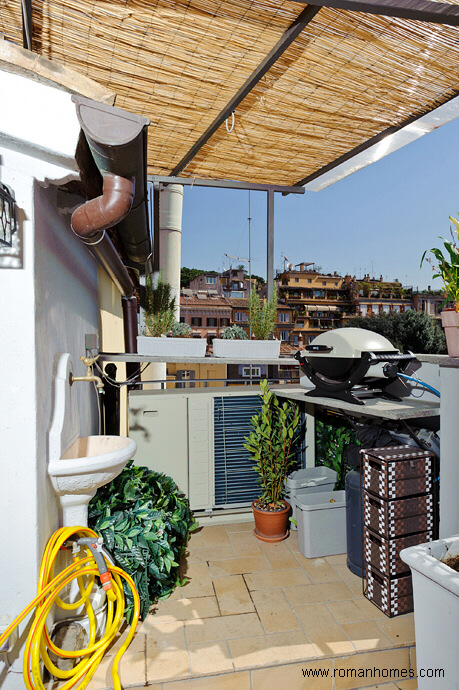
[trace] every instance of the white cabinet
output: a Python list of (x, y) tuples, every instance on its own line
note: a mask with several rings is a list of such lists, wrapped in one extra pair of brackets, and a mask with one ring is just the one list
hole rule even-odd
[(188, 408), (186, 396), (149, 395), (137, 396), (130, 394), (129, 399), (129, 436), (137, 443), (137, 451), (133, 462), (139, 466), (144, 466), (172, 477), (179, 488), (188, 496), (189, 491), (188, 476), (188, 443), (187, 424)]

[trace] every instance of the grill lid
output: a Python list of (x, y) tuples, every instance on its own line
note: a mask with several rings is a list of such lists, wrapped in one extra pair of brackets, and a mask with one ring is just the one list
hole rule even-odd
[(317, 336), (310, 345), (306, 346), (305, 350), (301, 352), (302, 357), (311, 358), (315, 357), (340, 358), (350, 358), (355, 359), (360, 358), (364, 352), (399, 354), (399, 350), (394, 347), (387, 338), (379, 334), (364, 329), (348, 327), (328, 331)]

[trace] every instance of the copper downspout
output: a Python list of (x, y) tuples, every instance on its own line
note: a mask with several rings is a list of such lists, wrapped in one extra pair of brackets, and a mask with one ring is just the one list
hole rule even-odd
[[(123, 319), (125, 348), (126, 353), (137, 353), (137, 305), (135, 293), (135, 287), (113, 244), (105, 231), (123, 220), (129, 212), (133, 202), (135, 186), (134, 181), (107, 172), (103, 177), (103, 194), (97, 198), (89, 200), (74, 211), (71, 218), (71, 227), (74, 232), (88, 248), (90, 252), (106, 272), (115, 284), (122, 296)], [(127, 364), (127, 373), (128, 377), (137, 371), (137, 364)]]

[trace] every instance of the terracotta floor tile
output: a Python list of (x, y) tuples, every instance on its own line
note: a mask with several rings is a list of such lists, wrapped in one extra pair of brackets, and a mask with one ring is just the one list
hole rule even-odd
[[(128, 648), (131, 653), (140, 652), (145, 653), (145, 644), (146, 646), (145, 633), (143, 627), (143, 623), (139, 621), (135, 634)], [(124, 622), (120, 632), (107, 650), (105, 654), (106, 657), (110, 657), (115, 656), (125, 641), (131, 628)]]
[(249, 590), (255, 590), (270, 589), (278, 587), (284, 587), (310, 584), (310, 580), (302, 568), (294, 568), (292, 569), (272, 570), (264, 572), (254, 573), (249, 573), (243, 576), (246, 582)]
[(254, 611), (254, 606), (245, 582), (242, 575), (232, 575), (215, 578), (214, 582), (214, 586), (221, 614), (225, 615), (247, 613)]
[(397, 681), (396, 686), (398, 689), (403, 690), (417, 690), (418, 688), (418, 682), (416, 678), (412, 678), (412, 679), (404, 681)]
[(189, 652), (191, 669), (193, 674), (197, 674), (220, 673), (234, 670), (232, 661), (226, 641), (208, 642), (197, 644), (190, 644), (188, 647)]
[(260, 542), (259, 541), (261, 548), (268, 560), (274, 570), (283, 569), (289, 569), (298, 567), (298, 563), (288, 547), (284, 542), (270, 543)]
[(263, 556), (259, 557), (249, 558), (238, 558), (229, 560), (217, 561), (213, 561), (209, 562), (209, 566), (212, 577), (216, 577), (228, 575), (232, 575), (263, 571), (272, 569), (268, 560)]
[(202, 530), (198, 528), (198, 530), (192, 532), (188, 541), (187, 548), (188, 549), (195, 547), (203, 547), (204, 545), (201, 535)]
[(358, 622), (342, 624), (342, 628), (354, 646), (357, 652), (366, 651), (371, 651), (376, 649), (394, 647), (389, 638), (382, 632), (375, 621), (360, 621)]
[(122, 685), (125, 686), (136, 684), (142, 684), (146, 682), (146, 666), (145, 653), (134, 653), (130, 654), (128, 650), (123, 656), (119, 665), (119, 674)]
[(270, 590), (260, 590), (252, 592), (252, 599), (254, 603), (261, 622), (266, 633), (284, 632), (294, 630), (301, 630), (300, 625), (281, 589), (274, 589)]
[(181, 597), (181, 587), (179, 586), (177, 586), (173, 591), (170, 596), (166, 599), (163, 601), (170, 601), (179, 600)]
[(166, 600), (159, 602), (153, 614), (151, 614), (157, 622), (163, 622), (205, 618), (219, 616), (219, 610), (217, 601), (215, 596), (207, 597), (185, 598), (175, 601)]
[(417, 662), (416, 647), (411, 647), (410, 650), (410, 668), (414, 670), (415, 676), (417, 676)]
[(225, 528), (228, 534), (236, 532), (253, 532), (254, 526), (254, 520), (239, 523), (225, 524)]
[(308, 559), (301, 554), (296, 554), (296, 559), (300, 565), (305, 571), (312, 583), (323, 583), (336, 581), (341, 579), (329, 563), (323, 558)]
[(339, 624), (355, 622), (366, 620), (375, 620), (387, 617), (373, 604), (364, 597), (360, 597), (348, 601), (332, 602), (326, 604), (328, 608)]
[(190, 676), (190, 671), (188, 655), (185, 637), (185, 622), (157, 623), (153, 620), (149, 620), (146, 636), (147, 681), (167, 680)]
[(294, 611), (302, 626), (309, 640), (313, 645), (318, 657), (325, 656), (350, 654), (354, 652), (354, 648), (343, 630), (337, 623), (324, 604), (314, 604), (312, 605), (295, 607)]
[(250, 613), (246, 614), (222, 616), (208, 619), (204, 621), (185, 621), (186, 636), (189, 644), (216, 641), (241, 637), (248, 637), (262, 634), (263, 632), (260, 622), (256, 613)]
[[(333, 681), (332, 676), (332, 660), (322, 660), (320, 661), (313, 661), (297, 664), (293, 664), (283, 665), (261, 669), (254, 669), (252, 672), (252, 690), (279, 690), (279, 688), (290, 688), (293, 690), (331, 690)], [(319, 674), (319, 677), (314, 677), (315, 672)], [(305, 675), (309, 672), (311, 675)]]
[(194, 548), (187, 557), (187, 561), (190, 565), (191, 563), (206, 562), (212, 560), (224, 560), (236, 557), (236, 554), (231, 546), (223, 546), (221, 547), (208, 547)]
[(284, 542), (289, 549), (292, 553), (300, 553), (300, 550), (298, 540), (298, 531), (291, 529), (289, 535)]
[(203, 527), (200, 531), (200, 535), (202, 539), (204, 547), (214, 547), (229, 546), (230, 544), (227, 532), (223, 524), (218, 526), (207, 526)]
[(378, 620), (377, 623), (379, 627), (392, 642), (396, 646), (415, 645), (415, 639), (414, 618), (413, 614), (407, 614), (407, 615), (391, 618), (392, 619), (386, 618)]
[(337, 564), (346, 565), (347, 558), (347, 554), (338, 554), (336, 555), (326, 556), (326, 560), (332, 565)]
[(287, 587), (283, 589), (286, 595), (288, 600), (292, 606), (304, 605), (332, 601), (339, 601), (353, 598), (355, 596), (347, 586), (341, 581), (327, 583), (304, 585), (305, 586)]
[(262, 556), (262, 551), (260, 547), (260, 541), (250, 532), (242, 532), (229, 533), (230, 542), (237, 557), (258, 557)]
[(293, 553), (300, 553), (300, 548), (298, 542), (298, 530), (292, 528), (288, 536), (284, 541), (285, 546)]
[(250, 671), (242, 671), (240, 672), (232, 673), (216, 676), (202, 677), (185, 681), (173, 682), (163, 686), (165, 690), (251, 690)]
[(185, 573), (189, 580), (181, 589), (181, 594), (182, 598), (190, 599), (197, 597), (213, 596), (215, 594), (207, 563), (193, 563), (187, 565)]
[[(113, 656), (111, 657), (104, 657), (95, 672), (92, 678), (86, 688), (86, 690), (104, 690), (107, 688), (113, 688), (112, 674)], [(56, 690), (64, 684), (61, 682), (52, 684), (53, 690)], [(45, 687), (49, 688), (49, 684)]]
[[(407, 649), (393, 649), (385, 651), (370, 652), (342, 658), (336, 658), (334, 661), (334, 681), (336, 690), (353, 690), (356, 688), (369, 688), (368, 683), (372, 681), (384, 685), (381, 681), (386, 676), (375, 678), (375, 669), (379, 670), (382, 674), (387, 673), (388, 669), (409, 669), (409, 655)], [(386, 679), (390, 682), (390, 678)]]
[(337, 573), (338, 577), (344, 581), (353, 592), (357, 595), (363, 595), (362, 586), (363, 580), (359, 577), (350, 571), (347, 565), (339, 564), (340, 563), (332, 565), (333, 570)]
[(253, 666), (262, 666), (316, 658), (316, 654), (312, 646), (307, 640), (305, 634), (299, 631), (276, 633), (254, 637), (229, 640), (228, 644), (235, 668), (240, 669)]

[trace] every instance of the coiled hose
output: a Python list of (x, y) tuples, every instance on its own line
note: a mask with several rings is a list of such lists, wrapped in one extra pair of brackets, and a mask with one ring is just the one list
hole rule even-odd
[[(90, 599), (95, 578), (101, 576), (98, 567), (89, 547), (84, 548), (85, 557), (80, 557), (80, 548), (73, 550), (73, 563), (54, 577), (54, 565), (59, 551), (68, 549), (69, 542), (76, 544), (79, 539), (97, 541), (98, 535), (87, 527), (62, 527), (54, 533), (47, 544), (41, 564), (37, 596), (16, 618), (0, 637), (0, 648), (5, 642), (11, 633), (35, 607), (35, 614), (25, 645), (23, 664), (23, 677), (27, 690), (45, 690), (40, 671), (40, 660), (52, 675), (61, 680), (68, 680), (59, 690), (69, 690), (81, 680), (78, 690), (82, 690), (88, 685), (107, 649), (117, 635), (124, 617), (125, 601), (121, 578), (125, 580), (132, 592), (134, 599), (134, 610), (133, 619), (126, 639), (116, 655), (113, 663), (112, 674), (114, 689), (121, 690), (118, 668), (120, 660), (132, 640), (140, 614), (140, 600), (133, 579), (121, 569), (106, 562), (108, 572), (102, 579), (107, 596), (107, 610), (105, 632), (96, 642), (96, 618)], [(59, 649), (51, 640), (45, 623), (53, 603), (65, 610), (75, 610), (84, 605), (89, 622), (90, 634), (87, 648), (74, 651)], [(61, 600), (58, 594), (75, 579), (77, 580), (81, 598), (72, 604)], [(81, 659), (72, 669), (66, 671), (58, 668), (49, 657), (50, 652), (61, 658)]]

